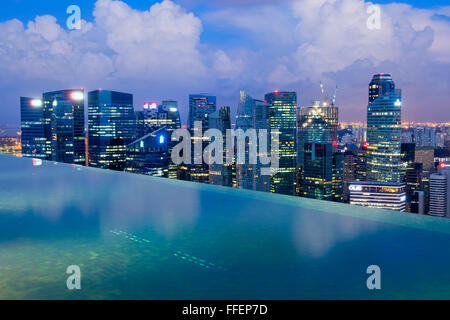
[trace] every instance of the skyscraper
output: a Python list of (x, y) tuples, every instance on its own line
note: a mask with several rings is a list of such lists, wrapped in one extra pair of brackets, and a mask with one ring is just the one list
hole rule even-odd
[[(198, 149), (194, 146), (201, 144), (202, 146), (201, 150), (204, 150), (209, 141), (209, 139), (203, 137), (204, 132), (209, 128), (209, 115), (216, 111), (216, 96), (196, 95), (189, 95), (189, 116), (188, 125), (191, 133), (193, 148), (191, 164), (182, 166), (188, 170), (188, 174), (182, 175), (190, 181), (204, 183), (209, 183), (209, 166), (202, 161), (202, 164), (195, 163), (195, 159), (202, 159), (202, 155), (195, 151)], [(202, 132), (196, 132), (195, 122), (201, 122), (202, 126)]]
[(296, 175), (297, 171), (296, 160), (297, 157), (296, 144), (297, 110), (297, 96), (296, 92), (282, 92), (276, 91), (265, 95), (265, 102), (270, 104), (270, 121), (271, 133), (279, 133), (279, 166), (278, 173), (272, 176), (271, 185), (271, 192), (288, 195), (295, 195), (296, 191)]
[(305, 143), (303, 150), (304, 153), (303, 180), (302, 186), (303, 190), (303, 196), (309, 198), (332, 201), (333, 199), (333, 147), (331, 143), (318, 143), (313, 142), (309, 143)]
[(88, 99), (89, 147), (89, 161), (90, 166), (107, 169), (118, 170), (123, 170), (125, 165), (126, 155), (126, 146), (132, 142), (135, 136), (135, 117), (133, 105), (133, 95), (131, 94), (112, 91), (100, 90), (89, 92)]
[[(248, 95), (243, 91), (241, 90), (237, 114), (236, 128), (244, 131), (245, 132), (250, 129), (255, 129), (258, 133), (261, 130), (266, 130), (267, 136), (267, 143), (270, 144), (271, 129), (270, 126), (270, 105), (262, 101), (254, 99)], [(250, 164), (250, 145), (251, 141), (245, 146), (245, 164), (236, 164), (236, 174), (237, 186), (238, 188), (258, 191), (270, 192), (270, 176), (261, 174), (263, 166), (258, 158), (256, 163)], [(266, 155), (260, 154), (258, 150), (257, 154), (260, 156), (270, 157), (270, 146), (268, 146)]]
[(51, 142), (51, 159), (58, 162), (73, 163), (81, 165), (85, 165), (86, 160), (85, 143), (84, 89), (78, 90), (65, 90), (49, 92), (43, 94), (44, 113), (44, 128), (47, 140)]
[(401, 182), (401, 176), (401, 108), (402, 104), (401, 99), (401, 90), (395, 88), (391, 75), (387, 74), (376, 74), (373, 78), (369, 86), (369, 102), (367, 110), (367, 129), (368, 149), (367, 153), (368, 161), (368, 180), (382, 182)]
[(431, 175), (430, 177), (429, 202), (429, 210), (431, 216), (445, 217), (450, 218), (450, 164), (442, 163), (440, 167), (439, 172)]
[(210, 184), (232, 187), (233, 183), (233, 172), (234, 164), (226, 164), (226, 138), (227, 130), (231, 129), (230, 108), (226, 106), (222, 106), (217, 110), (209, 115), (209, 128), (219, 130), (222, 134), (223, 144), (223, 148), (224, 152), (222, 156), (223, 163), (221, 164), (216, 163), (210, 164), (209, 169), (209, 180)]
[(41, 99), (36, 99), (24, 97), (20, 97), (21, 111), (21, 133), (22, 155), (24, 157), (30, 157), (42, 159), (48, 159), (46, 152), (46, 137), (44, 131), (44, 122), (43, 103)]
[(208, 115), (216, 111), (216, 96), (198, 95), (189, 95), (189, 114), (188, 125), (189, 129), (194, 129), (194, 121), (201, 121), (204, 130), (208, 130)]

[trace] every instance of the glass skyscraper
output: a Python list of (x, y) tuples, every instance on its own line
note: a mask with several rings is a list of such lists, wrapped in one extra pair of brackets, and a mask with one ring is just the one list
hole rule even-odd
[(330, 143), (336, 145), (337, 140), (338, 116), (338, 108), (333, 105), (329, 105), (326, 101), (321, 104), (319, 101), (313, 101), (312, 106), (302, 107), (300, 109), (300, 113), (298, 131), (298, 161), (299, 165), (303, 165), (303, 149), (305, 143)]
[(223, 160), (223, 164), (219, 164), (215, 163), (209, 165), (209, 180), (210, 184), (232, 187), (233, 183), (233, 174), (234, 164), (232, 163), (226, 164), (226, 138), (227, 130), (231, 129), (230, 108), (231, 107), (223, 106), (217, 110), (209, 115), (209, 128), (218, 130), (222, 133), (223, 143), (223, 150), (224, 152), (222, 156)]
[(30, 157), (42, 159), (47, 159), (46, 148), (46, 139), (44, 131), (44, 122), (43, 103), (41, 99), (36, 99), (24, 97), (20, 97), (21, 111), (21, 133), (22, 155), (24, 157)]
[(368, 142), (367, 159), (367, 177), (368, 181), (388, 182), (401, 182), (401, 108), (402, 104), (401, 95), (401, 90), (395, 88), (391, 75), (387, 74), (376, 74), (373, 78), (369, 86), (369, 102), (367, 110), (367, 138)]
[(44, 129), (48, 143), (50, 141), (51, 160), (59, 162), (73, 163), (85, 166), (86, 160), (85, 140), (84, 89), (78, 90), (65, 90), (49, 92), (43, 94), (44, 115)]
[[(192, 164), (181, 167), (188, 170), (187, 175), (182, 173), (182, 176), (193, 182), (209, 183), (209, 166), (203, 162), (200, 164), (195, 164), (195, 159), (201, 159), (203, 154), (197, 154), (196, 151), (195, 144), (202, 144), (201, 150), (204, 150), (210, 139), (202, 138), (199, 139), (194, 136), (203, 136), (203, 134), (209, 127), (209, 114), (210, 114), (216, 111), (216, 96), (198, 95), (189, 95), (189, 113), (188, 126), (191, 133), (192, 141), (193, 145), (192, 150)], [(194, 125), (199, 120), (202, 124), (202, 132), (196, 132)]]
[(89, 165), (95, 167), (116, 170), (123, 170), (125, 165), (126, 151), (126, 146), (134, 141), (135, 133), (135, 117), (133, 105), (133, 95), (131, 94), (112, 91), (101, 90), (97, 90), (88, 93), (88, 112), (89, 134)]
[[(259, 134), (259, 130), (266, 130), (267, 134), (267, 140), (268, 146), (266, 154), (261, 154), (258, 149), (257, 155), (262, 156), (270, 157), (270, 142), (271, 138), (270, 117), (270, 111), (271, 105), (262, 101), (254, 99), (248, 95), (243, 91), (241, 91), (237, 114), (236, 128), (244, 131), (245, 132), (249, 129), (256, 129)], [(236, 172), (237, 188), (246, 189), (259, 191), (270, 192), (270, 182), (271, 180), (269, 175), (262, 175), (261, 171), (264, 166), (261, 164), (258, 158), (256, 164), (250, 164), (249, 149), (251, 141), (245, 146), (245, 164), (236, 164)], [(258, 148), (261, 146), (258, 142)]]
[(295, 195), (296, 191), (296, 157), (297, 159), (296, 142), (297, 114), (297, 96), (296, 92), (282, 92), (276, 91), (265, 95), (265, 102), (270, 105), (270, 122), (271, 132), (275, 133), (279, 133), (279, 156), (280, 156), (278, 173), (272, 176), (270, 192), (288, 195)]
[(32, 157), (61, 162), (84, 165), (86, 161), (85, 136), (84, 97), (84, 89), (63, 90), (44, 93), (42, 99), (21, 98), (21, 119), (23, 156), (28, 157)]

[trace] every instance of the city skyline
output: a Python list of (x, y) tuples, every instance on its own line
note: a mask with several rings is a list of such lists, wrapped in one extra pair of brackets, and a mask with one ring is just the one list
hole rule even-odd
[[(0, 47), (6, 52), (0, 56), (0, 67), (4, 70), (0, 85), (4, 95), (0, 116), (2, 123), (18, 123), (17, 96), (31, 96), (63, 87), (84, 88), (88, 91), (100, 88), (134, 93), (136, 110), (147, 101), (159, 101), (170, 99), (179, 101), (183, 124), (188, 114), (188, 95), (192, 93), (205, 93), (217, 96), (217, 106), (231, 106), (232, 118), (236, 113), (240, 90), (244, 90), (257, 99), (274, 90), (297, 92), (298, 105), (307, 105), (320, 96), (319, 82), (323, 81), (327, 89), (339, 85), (337, 103), (342, 121), (365, 121), (367, 86), (372, 74), (383, 72), (392, 74), (403, 91), (403, 121), (442, 121), (448, 119), (449, 81), (447, 75), (450, 69), (448, 37), (450, 27), (448, 7), (441, 7), (444, 1), (409, 1), (402, 5), (387, 1), (377, 1), (381, 9), (381, 30), (369, 30), (366, 26), (368, 2), (352, 0), (319, 3), (312, 1), (277, 1), (275, 5), (265, 1), (247, 1), (243, 4), (233, 1), (220, 2), (214, 1), (206, 5), (196, 1), (101, 1), (80, 1), (82, 24), (81, 30), (68, 30), (66, 26), (66, 4), (63, 0), (57, 5), (44, 0), (39, 6), (28, 1), (21, 1), (22, 9), (19, 14), (15, 1), (8, 1), (9, 9), (0, 14)], [(114, 25), (115, 14), (124, 17), (126, 23)], [(353, 17), (349, 20), (344, 5), (351, 6)], [(273, 21), (272, 27), (263, 25), (260, 21)], [(309, 30), (309, 35), (300, 30)]]

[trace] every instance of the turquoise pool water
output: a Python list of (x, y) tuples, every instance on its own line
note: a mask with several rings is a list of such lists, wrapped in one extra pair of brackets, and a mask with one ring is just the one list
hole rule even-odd
[[(380, 299), (450, 299), (450, 222), (444, 219), (371, 209), (285, 196), (244, 191), (48, 162), (38, 163), (28, 159), (0, 155), (0, 299)], [(371, 291), (366, 288), (367, 266), (376, 264), (381, 268), (381, 290)], [(81, 290), (68, 291), (66, 268), (71, 265), (81, 266)]]

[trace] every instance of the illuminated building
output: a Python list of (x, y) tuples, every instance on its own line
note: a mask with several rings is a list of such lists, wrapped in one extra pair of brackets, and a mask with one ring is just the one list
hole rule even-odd
[(208, 115), (216, 111), (216, 96), (198, 95), (189, 95), (189, 114), (188, 125), (189, 129), (194, 129), (194, 121), (201, 121), (204, 132), (208, 129)]
[(401, 182), (401, 166), (400, 162), (401, 158), (401, 90), (395, 89), (395, 85), (390, 75), (386, 74), (377, 74), (373, 78), (369, 86), (369, 102), (367, 110), (367, 132), (368, 148), (367, 153), (368, 181), (389, 182)]
[[(184, 164), (178, 171), (178, 179), (186, 179), (190, 181), (204, 183), (209, 183), (209, 166), (203, 162), (200, 164), (195, 164), (195, 159), (202, 159), (202, 150), (209, 144), (209, 139), (204, 137), (204, 133), (209, 127), (209, 114), (210, 114), (216, 111), (216, 96), (198, 95), (189, 95), (189, 110), (188, 129), (190, 130), (192, 143), (192, 156), (191, 164)], [(202, 128), (202, 132), (196, 132), (195, 126), (195, 122), (201, 122)], [(196, 152), (195, 144), (202, 144), (201, 153)], [(182, 172), (185, 168), (188, 172)]]
[(446, 163), (442, 163), (439, 168), (439, 172), (431, 175), (430, 178), (430, 185), (429, 210), (429, 214), (433, 216), (444, 217), (450, 218), (450, 165)]
[(344, 189), (343, 191), (344, 185), (344, 154), (340, 152), (333, 152), (332, 159), (333, 166), (332, 169), (332, 201), (339, 202), (344, 202)]
[(251, 141), (245, 146), (245, 164), (236, 164), (236, 173), (237, 187), (241, 189), (255, 190), (256, 191), (270, 192), (270, 175), (262, 175), (261, 170), (264, 166), (260, 162), (260, 156), (270, 157), (270, 141), (271, 137), (270, 118), (270, 105), (262, 101), (254, 99), (248, 95), (243, 91), (241, 91), (236, 120), (236, 128), (244, 131), (245, 132), (250, 129), (255, 129), (258, 133), (262, 130), (266, 130), (267, 134), (267, 140), (268, 146), (266, 155), (260, 154), (258, 149), (257, 155), (259, 156), (256, 164), (250, 164), (249, 149)]
[(226, 106), (222, 106), (217, 110), (209, 115), (209, 128), (219, 130), (222, 134), (223, 144), (223, 148), (224, 152), (222, 156), (223, 164), (212, 163), (209, 167), (209, 180), (210, 184), (232, 187), (233, 185), (233, 169), (235, 168), (234, 164), (226, 164), (226, 138), (227, 130), (231, 129), (230, 108)]
[(135, 117), (133, 105), (133, 95), (131, 94), (112, 91), (100, 90), (89, 92), (88, 97), (89, 148), (89, 165), (95, 167), (122, 171), (124, 169), (126, 156), (126, 146), (132, 142), (135, 136)]
[(345, 202), (348, 202), (349, 196), (348, 186), (350, 182), (358, 181), (356, 179), (356, 157), (353, 151), (348, 150), (344, 153), (343, 157), (344, 165), (344, 176), (343, 193), (343, 197)]
[(297, 171), (296, 158), (297, 158), (296, 143), (297, 111), (297, 96), (296, 92), (282, 92), (276, 91), (265, 95), (265, 102), (270, 105), (270, 125), (272, 133), (279, 133), (279, 166), (278, 173), (272, 176), (270, 192), (288, 195), (295, 195), (296, 191), (296, 175)]
[(300, 116), (298, 130), (298, 142), (299, 146), (298, 153), (299, 154), (298, 161), (299, 165), (303, 165), (303, 145), (306, 143), (329, 143), (337, 145), (338, 112), (338, 108), (334, 106), (334, 104), (324, 101), (322, 104), (318, 101), (313, 101), (312, 106), (304, 107), (300, 107)]
[(322, 144), (313, 142), (311, 143), (305, 143), (303, 148), (304, 154), (303, 178), (302, 185), (303, 192), (302, 196), (320, 200), (326, 200), (330, 201), (333, 200), (333, 147), (331, 143), (326, 143)]
[(413, 163), (410, 168), (405, 171), (404, 181), (406, 185), (407, 196), (408, 204), (409, 204), (407, 210), (409, 212), (416, 213), (420, 213), (417, 211), (419, 207), (411, 205), (413, 197), (416, 191), (422, 191), (424, 190), (422, 182), (423, 174), (423, 167), (422, 163)]
[(406, 209), (406, 188), (405, 184), (401, 183), (371, 182), (353, 182), (349, 184), (350, 204), (364, 206), (374, 208), (385, 209), (404, 212)]
[(85, 125), (84, 104), (85, 100), (84, 93), (84, 89), (78, 90), (65, 90), (49, 92), (43, 94), (44, 119), (44, 130), (49, 148), (47, 150), (51, 160), (59, 162), (72, 163), (81, 165), (85, 165), (86, 161), (85, 142)]
[(46, 152), (46, 141), (47, 141), (44, 130), (44, 120), (43, 103), (41, 99), (36, 99), (24, 97), (20, 97), (21, 111), (21, 140), (22, 156), (43, 159), (48, 159)]
[(164, 127), (146, 135), (126, 146), (126, 162), (125, 171), (159, 177), (168, 177), (169, 173), (169, 138), (167, 129)]

